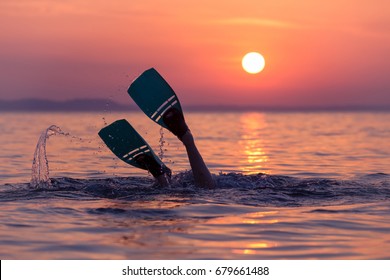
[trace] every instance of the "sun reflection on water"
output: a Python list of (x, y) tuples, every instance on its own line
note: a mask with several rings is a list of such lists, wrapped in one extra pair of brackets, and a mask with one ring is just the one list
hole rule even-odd
[(264, 114), (256, 113), (246, 113), (241, 116), (240, 121), (242, 131), (241, 135), (241, 139), (238, 143), (243, 147), (243, 151), (245, 155), (245, 161), (241, 162), (242, 169), (241, 171), (247, 174), (270, 173), (270, 171), (266, 169), (266, 164), (269, 159), (267, 154), (264, 148), (264, 144), (262, 138), (262, 130), (267, 127), (267, 124), (264, 117)]
[[(247, 231), (255, 225), (268, 224), (276, 224), (280, 222), (280, 220), (275, 218), (279, 215), (278, 211), (265, 211), (263, 212), (255, 212), (238, 215), (234, 215), (221, 217), (210, 220), (207, 223), (208, 226), (215, 225), (214, 231), (210, 230), (215, 236), (224, 235), (231, 230), (236, 231), (230, 227), (233, 225), (247, 225)], [(250, 240), (245, 238), (243, 239), (239, 238), (242, 233), (240, 232), (234, 232), (239, 237), (235, 240), (227, 240), (222, 243), (218, 242), (212, 242), (212, 247), (217, 248), (221, 246), (225, 248), (230, 248), (231, 253), (241, 255), (259, 255), (262, 249), (267, 249), (280, 246), (274, 241), (261, 238), (254, 238)]]

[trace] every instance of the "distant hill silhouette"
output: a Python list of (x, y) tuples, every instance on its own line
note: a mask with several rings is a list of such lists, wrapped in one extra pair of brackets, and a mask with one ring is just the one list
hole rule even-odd
[(65, 101), (56, 101), (41, 99), (23, 99), (21, 100), (15, 100), (11, 101), (7, 100), (0, 100), (0, 111), (102, 111), (106, 110), (117, 111), (124, 111), (136, 108), (130, 104), (122, 105), (114, 102), (110, 100), (100, 99), (77, 99)]
[[(119, 104), (111, 100), (105, 99), (76, 99), (65, 101), (57, 101), (41, 99), (22, 99), (20, 100), (0, 100), (0, 112), (25, 111), (62, 111), (66, 112), (77, 111), (128, 111), (136, 109), (136, 105), (130, 102), (125, 104)], [(247, 106), (221, 105), (211, 104), (206, 106), (198, 105), (186, 105), (182, 104), (186, 111), (240, 111), (272, 111), (279, 112), (297, 111), (301, 112), (308, 111), (376, 111), (390, 111), (390, 105), (385, 104), (381, 106), (366, 106), (362, 105), (358, 106), (339, 106), (307, 107), (289, 107), (283, 106), (273, 107), (257, 105), (258, 106)]]

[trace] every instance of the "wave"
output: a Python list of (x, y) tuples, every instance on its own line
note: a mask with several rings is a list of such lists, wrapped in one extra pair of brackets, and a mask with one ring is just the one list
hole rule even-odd
[[(46, 154), (46, 140), (50, 137), (58, 134), (77, 139), (82, 139), (62, 131), (60, 127), (52, 125), (42, 132), (36, 147), (32, 168), (32, 178), (30, 183), (0, 186), (0, 202), (37, 199), (49, 199), (53, 198), (77, 200), (114, 199), (125, 201), (139, 201), (168, 199), (173, 200), (178, 199), (183, 202), (193, 204), (200, 203), (236, 204), (254, 206), (267, 206), (286, 207), (340, 205), (372, 202), (380, 200), (388, 200), (390, 196), (390, 176), (384, 173), (368, 174), (355, 179), (342, 180), (316, 177), (311, 179), (287, 176), (263, 174), (251, 175), (246, 175), (239, 173), (231, 173), (214, 175), (217, 186), (215, 189), (204, 189), (195, 187), (191, 171), (182, 172), (175, 175), (172, 179), (171, 188), (160, 188), (151, 177), (119, 177), (96, 179), (77, 179), (68, 177), (56, 178), (49, 178), (49, 165)], [(161, 132), (160, 146), (162, 154), (163, 136)]]
[(97, 179), (79, 179), (67, 177), (57, 178), (51, 178), (49, 184), (43, 183), (37, 186), (31, 183), (7, 184), (0, 187), (0, 202), (5, 202), (25, 200), (57, 199), (72, 200), (87, 200), (110, 199), (133, 202), (138, 201), (163, 200), (180, 200), (181, 202), (193, 204), (210, 202), (221, 204), (236, 204), (254, 206), (292, 207), (309, 206), (341, 205), (376, 202), (390, 199), (390, 175), (381, 173), (365, 175), (355, 179), (341, 180), (322, 178), (323, 179), (304, 178), (276, 175), (259, 174), (255, 175), (244, 175), (240, 173), (233, 173), (214, 175), (218, 186), (214, 189), (203, 189), (194, 186), (194, 182), (191, 171), (186, 171), (173, 176), (171, 188), (160, 188), (151, 177), (117, 177)]

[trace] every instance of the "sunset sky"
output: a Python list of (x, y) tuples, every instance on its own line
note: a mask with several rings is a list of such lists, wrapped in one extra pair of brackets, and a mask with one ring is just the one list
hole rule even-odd
[[(154, 66), (173, 87), (184, 105), (293, 106), (354, 106), (358, 105), (377, 106), (390, 105), (390, 2), (386, 0), (348, 0), (326, 1), (292, 0), (242, 0), (238, 1), (220, 0), (141, 0), (0, 0), (0, 99), (43, 98), (53, 100), (65, 100), (77, 98), (110, 98), (120, 103), (131, 102), (126, 91), (132, 80), (144, 70)], [(241, 58), (250, 51), (260, 52), (265, 57), (266, 65), (263, 71), (255, 75), (246, 73), (241, 66)]]

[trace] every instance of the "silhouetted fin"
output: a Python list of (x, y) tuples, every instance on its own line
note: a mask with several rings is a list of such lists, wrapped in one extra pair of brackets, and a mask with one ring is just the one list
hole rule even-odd
[(138, 168), (148, 170), (155, 177), (164, 173), (170, 174), (170, 170), (165, 166), (142, 137), (138, 133), (126, 120), (122, 119), (123, 120), (118, 120), (100, 130), (98, 134), (110, 150), (119, 158), (123, 161)]
[(178, 98), (173, 90), (160, 74), (153, 68), (152, 68), (142, 73), (129, 87), (128, 92), (131, 97), (144, 113), (151, 119), (163, 127), (169, 130), (169, 126), (164, 121), (163, 116), (169, 109), (174, 108), (183, 114), (181, 106)]

